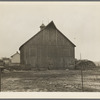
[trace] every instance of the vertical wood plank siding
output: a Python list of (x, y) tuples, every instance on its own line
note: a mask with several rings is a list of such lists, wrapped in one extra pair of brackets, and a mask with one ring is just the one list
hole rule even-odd
[(46, 28), (38, 34), (24, 45), (20, 50), (21, 58), (21, 64), (23, 64), (27, 66), (30, 66), (39, 68), (56, 69), (62, 69), (71, 68), (69, 67), (74, 66), (75, 62), (75, 53), (74, 46), (60, 33), (57, 29), (52, 26)]

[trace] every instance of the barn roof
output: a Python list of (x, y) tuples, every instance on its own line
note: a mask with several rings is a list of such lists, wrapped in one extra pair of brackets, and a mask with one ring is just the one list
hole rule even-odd
[(10, 57), (12, 57), (16, 55), (16, 54), (20, 54), (17, 52)]
[(50, 26), (52, 26), (58, 30), (70, 43), (75, 47), (76, 47), (75, 44), (74, 44), (61, 32), (57, 29), (53, 21), (51, 21), (47, 26), (46, 25), (44, 29), (41, 30), (36, 34), (27, 41), (21, 46), (20, 46), (19, 50), (28, 42), (32, 39), (38, 34), (42, 31), (46, 29), (45, 28), (49, 27)]

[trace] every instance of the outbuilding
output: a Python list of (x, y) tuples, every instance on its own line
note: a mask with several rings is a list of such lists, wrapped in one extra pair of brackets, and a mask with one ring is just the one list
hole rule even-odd
[(16, 53), (11, 56), (11, 63), (14, 64), (20, 64), (20, 53), (19, 55), (18, 50)]

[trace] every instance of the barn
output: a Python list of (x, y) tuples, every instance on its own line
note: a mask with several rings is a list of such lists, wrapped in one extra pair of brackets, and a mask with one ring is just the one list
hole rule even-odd
[(31, 66), (33, 68), (40, 69), (44, 68), (42, 69), (65, 69), (74, 68), (75, 66), (75, 45), (62, 33), (58, 30), (53, 21), (51, 21), (46, 27), (43, 23), (40, 27), (40, 31), (27, 41), (19, 48), (20, 52), (20, 55), (21, 65), (27, 66)]

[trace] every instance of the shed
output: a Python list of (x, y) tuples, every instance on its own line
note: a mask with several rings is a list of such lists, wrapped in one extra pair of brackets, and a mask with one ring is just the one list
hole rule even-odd
[(11, 62), (10, 58), (7, 58), (6, 57), (2, 58), (2, 59), (4, 63), (4, 66), (8, 66)]
[(17, 52), (11, 56), (11, 63), (14, 64), (19, 64), (20, 62), (20, 54)]

